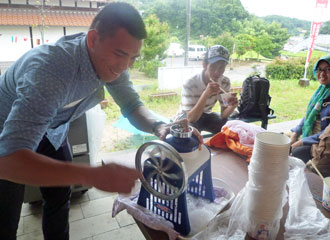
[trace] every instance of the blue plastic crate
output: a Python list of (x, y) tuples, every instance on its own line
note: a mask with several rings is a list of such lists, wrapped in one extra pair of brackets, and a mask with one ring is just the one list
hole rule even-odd
[[(196, 196), (197, 197), (201, 197), (209, 200), (213, 202), (215, 198), (213, 187), (211, 171), (211, 160), (209, 159), (202, 165), (188, 179), (188, 183), (187, 190), (182, 193), (179, 197), (173, 200), (164, 200), (150, 194), (142, 185), (138, 200), (138, 204), (150, 210), (156, 214), (163, 217), (168, 221), (172, 222), (176, 231), (183, 235), (189, 234), (190, 230), (186, 196), (187, 192)], [(150, 185), (155, 189), (162, 189), (162, 192), (167, 193), (171, 193), (171, 189), (162, 181), (155, 176), (149, 178), (147, 177), (151, 174), (153, 170), (144, 165), (143, 172), (144, 178), (150, 179)], [(181, 169), (177, 165), (174, 165), (168, 170), (172, 173), (176, 173), (180, 174)], [(173, 186), (180, 186), (181, 182), (178, 180), (170, 180)], [(162, 161), (169, 161), (171, 160), (165, 159)], [(156, 185), (160, 182), (160, 186)]]

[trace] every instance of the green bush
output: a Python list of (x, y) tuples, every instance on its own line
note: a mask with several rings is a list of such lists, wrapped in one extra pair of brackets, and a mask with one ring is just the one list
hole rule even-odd
[(158, 60), (150, 60), (152, 61), (145, 62), (144, 71), (145, 75), (152, 78), (157, 78), (158, 74), (158, 67), (166, 66), (165, 65), (165, 64)]
[[(271, 62), (271, 63), (266, 66), (266, 77), (270, 79), (282, 80), (295, 79), (299, 79), (304, 77), (305, 62), (305, 58), (304, 57), (300, 57), (298, 58), (291, 58), (286, 60), (278, 58), (277, 58)], [(313, 75), (313, 67), (318, 58), (311, 58), (310, 62), (307, 69), (307, 78), (309, 79), (316, 80), (316, 79)]]

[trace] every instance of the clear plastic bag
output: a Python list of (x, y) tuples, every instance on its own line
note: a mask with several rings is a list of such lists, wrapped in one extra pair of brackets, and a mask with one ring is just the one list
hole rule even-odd
[(289, 157), (289, 166), (290, 164), (289, 179), (287, 182), (289, 189), (289, 210), (285, 224), (285, 231), (284, 235), (285, 239), (289, 240), (302, 239), (300, 240), (319, 239), (330, 239), (329, 219), (325, 217), (317, 207), (310, 191), (304, 171), (305, 165), (299, 158)]
[[(326, 218), (316, 206), (315, 202), (309, 189), (308, 183), (304, 172), (305, 166), (302, 160), (293, 157), (289, 157), (289, 164), (290, 168), (289, 173), (289, 178), (287, 181), (287, 185), (289, 189), (289, 211), (286, 219), (284, 237), (285, 240), (330, 240), (330, 220)], [(250, 225), (254, 224), (248, 221), (246, 203), (245, 205), (247, 188), (246, 185), (237, 195), (230, 209), (214, 218), (213, 220), (204, 231), (195, 236), (194, 240), (203, 240), (207, 239), (218, 240), (243, 240)], [(286, 194), (284, 194), (283, 199), (282, 206), (286, 205), (287, 199)], [(275, 232), (277, 233), (276, 226), (274, 225)], [(271, 238), (276, 240), (276, 235)]]
[(239, 120), (230, 120), (232, 121), (228, 121), (224, 126), (226, 126), (232, 131), (238, 134), (239, 138), (239, 142), (243, 145), (250, 147), (253, 147), (255, 138), (256, 135), (261, 132), (265, 132), (266, 130), (256, 125), (247, 123), (243, 121)]
[(90, 154), (91, 164), (94, 165), (98, 162), (97, 155), (100, 149), (101, 145), (102, 137), (106, 119), (106, 115), (104, 111), (101, 108), (100, 104), (97, 105), (86, 112), (86, 117), (87, 123), (89, 150)]

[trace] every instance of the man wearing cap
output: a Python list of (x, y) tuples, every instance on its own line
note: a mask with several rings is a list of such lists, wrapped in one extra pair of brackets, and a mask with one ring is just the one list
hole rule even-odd
[[(179, 113), (177, 118), (183, 117), (187, 117), (192, 126), (196, 128), (200, 131), (208, 131), (215, 134), (221, 131), (221, 127), (226, 123), (227, 119), (234, 111), (238, 104), (238, 101), (235, 94), (230, 95), (228, 104), (225, 105), (219, 98), (219, 94), (230, 92), (230, 88), (231, 86), (229, 78), (223, 75), (226, 67), (229, 61), (229, 51), (224, 47), (220, 45), (216, 45), (209, 48), (205, 56), (203, 63), (203, 71), (189, 79), (186, 80), (183, 84), (181, 95), (181, 101)], [(212, 109), (218, 100), (220, 101), (221, 108), (221, 114), (212, 111)]]

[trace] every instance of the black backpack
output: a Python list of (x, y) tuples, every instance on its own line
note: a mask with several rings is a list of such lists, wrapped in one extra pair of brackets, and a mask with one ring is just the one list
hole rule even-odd
[(244, 80), (242, 90), (240, 101), (238, 107), (239, 114), (238, 115), (239, 118), (251, 117), (258, 118), (267, 119), (268, 115), (275, 112), (269, 107), (271, 99), (271, 96), (269, 96), (269, 86), (270, 88), (269, 80), (258, 75), (253, 75), (255, 76), (251, 76)]

